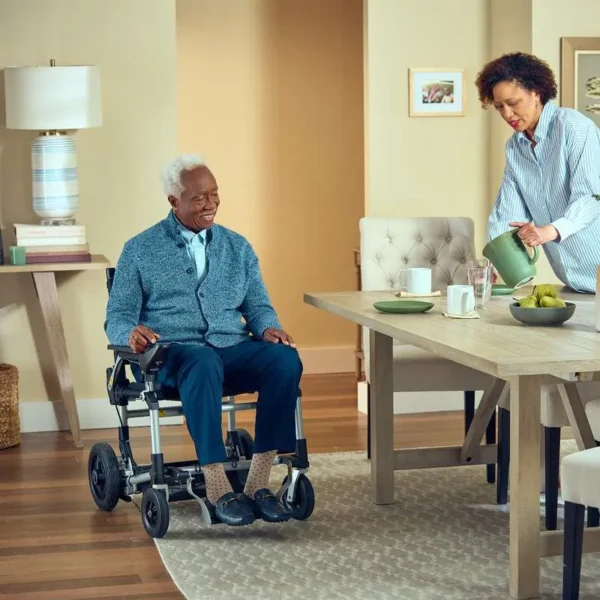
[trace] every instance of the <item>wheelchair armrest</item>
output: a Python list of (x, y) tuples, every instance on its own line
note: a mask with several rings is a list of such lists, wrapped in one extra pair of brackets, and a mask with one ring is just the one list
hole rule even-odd
[(170, 347), (170, 343), (157, 344), (159, 343), (150, 346), (141, 353), (136, 353), (128, 346), (108, 345), (108, 349), (114, 351), (116, 355), (124, 359), (125, 361), (139, 365), (140, 369), (142, 373), (155, 372), (161, 369), (164, 363), (166, 356), (166, 350)]

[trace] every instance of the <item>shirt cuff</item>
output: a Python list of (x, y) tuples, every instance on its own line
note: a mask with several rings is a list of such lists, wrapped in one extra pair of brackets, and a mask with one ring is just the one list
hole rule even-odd
[(558, 232), (560, 238), (556, 242), (564, 241), (568, 237), (577, 231), (577, 229), (570, 220), (564, 217), (562, 217), (551, 223), (555, 228)]

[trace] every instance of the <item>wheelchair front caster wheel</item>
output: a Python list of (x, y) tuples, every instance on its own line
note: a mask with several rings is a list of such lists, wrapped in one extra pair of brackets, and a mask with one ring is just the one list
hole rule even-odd
[(147, 533), (154, 538), (162, 538), (166, 533), (169, 526), (169, 506), (165, 494), (160, 490), (152, 488), (146, 488), (143, 493), (141, 510), (143, 525)]
[(118, 461), (114, 451), (110, 444), (102, 442), (94, 444), (90, 451), (88, 459), (88, 477), (90, 489), (94, 501), (99, 508), (104, 511), (112, 511), (117, 504), (121, 495), (122, 479)]
[[(313, 487), (309, 479), (302, 473), (297, 481), (295, 496), (291, 503), (287, 498), (287, 489), (281, 497), (281, 502), (291, 514), (292, 518), (296, 520), (306, 520), (311, 516), (315, 505), (315, 496)], [(281, 485), (286, 485), (288, 478), (286, 475)]]

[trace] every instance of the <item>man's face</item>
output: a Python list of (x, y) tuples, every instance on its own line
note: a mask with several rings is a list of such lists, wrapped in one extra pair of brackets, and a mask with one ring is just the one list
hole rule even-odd
[(191, 170), (184, 171), (181, 175), (181, 183), (184, 189), (179, 199), (170, 196), (169, 201), (176, 216), (182, 224), (191, 230), (197, 232), (211, 227), (220, 203), (217, 182), (210, 170), (206, 167), (198, 167)]

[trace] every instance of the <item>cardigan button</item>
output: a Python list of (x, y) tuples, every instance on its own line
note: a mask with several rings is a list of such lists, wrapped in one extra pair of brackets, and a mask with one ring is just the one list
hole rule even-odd
[(192, 274), (194, 270), (192, 267), (188, 267), (186, 271), (188, 274)]

